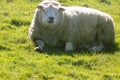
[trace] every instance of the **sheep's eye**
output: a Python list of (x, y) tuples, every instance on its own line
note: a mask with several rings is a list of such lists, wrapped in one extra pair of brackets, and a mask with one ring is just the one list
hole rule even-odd
[(45, 15), (46, 13), (46, 12), (43, 8), (42, 11)]
[(42, 8), (42, 12), (45, 12), (44, 8), (43, 10)]
[(56, 11), (55, 14), (56, 14), (60, 11)]

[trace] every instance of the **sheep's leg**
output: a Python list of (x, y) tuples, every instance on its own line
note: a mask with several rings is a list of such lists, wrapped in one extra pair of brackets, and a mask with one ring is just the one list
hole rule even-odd
[(103, 37), (104, 33), (103, 35), (103, 29), (100, 27), (98, 27), (98, 29), (96, 33), (95, 42), (93, 46), (88, 49), (92, 52), (100, 52), (104, 47), (103, 41)]
[(104, 48), (103, 44), (99, 44), (98, 46), (94, 46), (89, 48), (90, 51), (93, 52), (99, 52)]
[(42, 50), (43, 52), (44, 45), (45, 45), (43, 41), (41, 40), (36, 40), (36, 45), (38, 46), (33, 49), (36, 50), (37, 52), (37, 50), (41, 52)]
[(73, 42), (66, 42), (65, 49), (65, 51), (73, 51), (75, 49), (72, 43)]

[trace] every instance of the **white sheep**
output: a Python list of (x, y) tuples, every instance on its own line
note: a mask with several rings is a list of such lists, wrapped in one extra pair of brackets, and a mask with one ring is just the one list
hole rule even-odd
[(87, 48), (88, 50), (95, 51), (100, 51), (104, 48), (109, 47), (114, 45), (115, 41), (115, 32), (113, 18), (112, 20), (111, 16), (101, 11), (95, 9), (83, 7), (73, 6), (69, 7), (61, 6), (62, 5), (58, 2), (53, 0), (45, 0), (38, 5), (35, 12), (34, 17), (30, 26), (29, 33), (29, 35), (31, 39), (37, 46), (35, 49), (36, 50), (42, 51), (45, 45), (52, 46), (57, 46), (63, 44), (62, 46), (65, 46), (65, 51), (71, 51), (77, 48)]

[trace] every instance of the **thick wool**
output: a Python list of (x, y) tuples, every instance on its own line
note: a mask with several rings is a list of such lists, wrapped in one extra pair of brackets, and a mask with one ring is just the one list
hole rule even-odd
[[(74, 6), (70, 7), (61, 6), (60, 3), (59, 3), (55, 1), (46, 1), (48, 3), (54, 3), (59, 4), (56, 6), (59, 6), (65, 9), (64, 11), (58, 13), (58, 17), (57, 22), (54, 26), (55, 26), (54, 28), (50, 28), (47, 26), (46, 27), (41, 23), (42, 15), (41, 10), (40, 10), (37, 8), (35, 12), (34, 17), (30, 26), (29, 33), (31, 40), (36, 43), (36, 40), (41, 40), (47, 45), (51, 46), (55, 46), (59, 45), (64, 44), (67, 42), (71, 42), (74, 46), (75, 47), (90, 47), (102, 45), (105, 47), (109, 47), (114, 45), (115, 39), (115, 32), (113, 18), (112, 20), (111, 16), (101, 11), (95, 9), (83, 7)], [(44, 4), (45, 2), (45, 1), (41, 3), (38, 5)], [(49, 28), (45, 28), (47, 27)]]

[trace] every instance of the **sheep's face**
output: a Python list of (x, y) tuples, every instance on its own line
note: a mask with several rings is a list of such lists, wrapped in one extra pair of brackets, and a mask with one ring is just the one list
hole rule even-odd
[(58, 19), (59, 12), (65, 10), (63, 8), (58, 5), (52, 4), (47, 4), (45, 5), (46, 4), (38, 6), (37, 7), (39, 10), (40, 8), (41, 14), (42, 14), (40, 18), (42, 19), (40, 19), (42, 23), (45, 27), (50, 27), (51, 28), (55, 27), (56, 24)]

